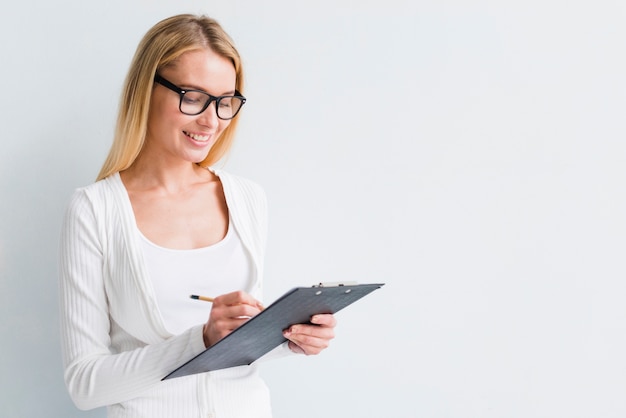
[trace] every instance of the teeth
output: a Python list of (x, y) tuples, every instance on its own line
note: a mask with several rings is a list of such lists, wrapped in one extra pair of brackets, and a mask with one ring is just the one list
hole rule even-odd
[(209, 137), (208, 135), (199, 135), (191, 133), (185, 132), (184, 132), (186, 135), (197, 141), (199, 141), (203, 142), (208, 141)]

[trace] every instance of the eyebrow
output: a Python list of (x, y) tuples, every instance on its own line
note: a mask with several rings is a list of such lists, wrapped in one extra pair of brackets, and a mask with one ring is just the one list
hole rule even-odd
[[(205, 93), (214, 96), (206, 90), (195, 85), (189, 84), (183, 84), (179, 85), (179, 87), (184, 90), (197, 90)], [(225, 92), (220, 95), (214, 97), (216, 97), (234, 95), (236, 91), (237, 90), (231, 90), (226, 92)]]

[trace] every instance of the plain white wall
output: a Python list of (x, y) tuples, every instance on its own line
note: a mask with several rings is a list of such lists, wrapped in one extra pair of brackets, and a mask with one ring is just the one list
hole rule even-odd
[(341, 322), (332, 348), (319, 357), (287, 359), (264, 365), (277, 418), (297, 417), (622, 417), (626, 415), (625, 195), (626, 7), (622, 1), (375, 1), (338, 0), (302, 4), (288, 1), (112, 1), (104, 2), (30, 0), (6, 5), (0, 17), (2, 151), (0, 155), (0, 336), (0, 415), (8, 417), (104, 417), (104, 411), (78, 412), (71, 403), (63, 386), (57, 326), (56, 250), (62, 212), (72, 189), (92, 182), (109, 147), (121, 84), (137, 42), (150, 26), (166, 16), (183, 12), (205, 13), (217, 18), (234, 38), (246, 62), (248, 98), (236, 147), (224, 167), (262, 183), (270, 199), (271, 226), (267, 263), (266, 298), (269, 302), (292, 286), (339, 280), (388, 283), (385, 287), (337, 316)]

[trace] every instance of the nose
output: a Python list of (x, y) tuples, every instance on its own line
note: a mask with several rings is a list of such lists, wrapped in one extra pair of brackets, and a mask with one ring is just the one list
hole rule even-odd
[(206, 109), (202, 113), (198, 115), (198, 123), (204, 126), (211, 127), (211, 128), (216, 127), (219, 123), (219, 118), (217, 117), (216, 106), (216, 101), (212, 101)]

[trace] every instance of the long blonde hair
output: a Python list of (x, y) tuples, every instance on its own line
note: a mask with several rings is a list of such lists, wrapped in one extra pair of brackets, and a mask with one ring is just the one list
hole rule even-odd
[[(209, 17), (184, 14), (164, 19), (151, 28), (142, 39), (134, 56), (124, 84), (113, 143), (97, 179), (102, 179), (116, 172), (127, 169), (135, 160), (143, 147), (146, 135), (149, 109), (155, 74), (164, 67), (172, 63), (185, 52), (208, 48), (219, 55), (232, 61), (236, 74), (236, 89), (243, 94), (243, 70), (240, 57), (231, 39), (217, 22)], [(210, 150), (207, 156), (199, 165), (207, 167), (219, 161), (231, 148), (238, 119), (236, 116), (225, 129)]]

